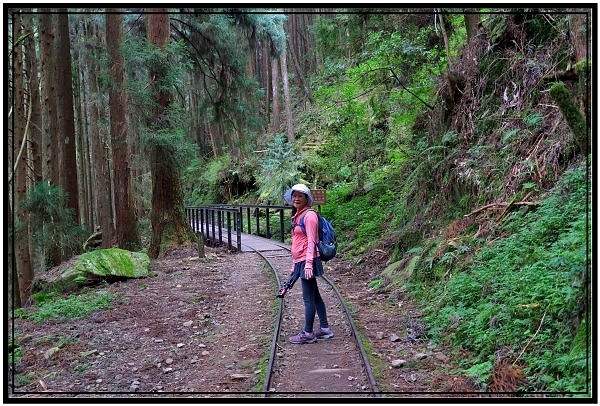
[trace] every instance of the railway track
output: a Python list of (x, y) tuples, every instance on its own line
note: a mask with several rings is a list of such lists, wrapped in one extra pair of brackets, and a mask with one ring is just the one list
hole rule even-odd
[[(313, 396), (318, 393), (321, 397), (347, 395), (353, 396), (379, 397), (379, 393), (373, 373), (351, 314), (335, 284), (326, 275), (318, 280), (320, 293), (327, 306), (329, 324), (335, 334), (333, 338), (310, 344), (297, 345), (289, 343), (288, 337), (296, 334), (303, 328), (304, 316), (301, 283), (297, 282), (291, 290), (279, 301), (263, 389), (264, 397)], [(290, 251), (287, 246), (277, 244), (279, 249), (266, 251), (254, 249), (264, 260), (274, 276), (278, 286), (282, 286), (283, 282), (288, 278), (291, 266)], [(319, 319), (316, 315), (314, 328), (318, 327)], [(273, 296), (277, 294), (277, 289), (273, 290)]]

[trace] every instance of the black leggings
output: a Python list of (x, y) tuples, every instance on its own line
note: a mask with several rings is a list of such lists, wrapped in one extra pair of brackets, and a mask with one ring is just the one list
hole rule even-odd
[(302, 290), (305, 312), (305, 320), (304, 331), (308, 333), (313, 332), (313, 327), (315, 316), (315, 314), (318, 314), (321, 329), (329, 327), (327, 317), (326, 306), (319, 292), (316, 278), (314, 277), (310, 279), (301, 279), (302, 285)]

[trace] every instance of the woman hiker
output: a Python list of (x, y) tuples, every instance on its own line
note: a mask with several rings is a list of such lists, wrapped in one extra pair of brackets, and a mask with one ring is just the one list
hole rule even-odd
[[(334, 335), (328, 324), (326, 306), (319, 292), (316, 277), (324, 275), (324, 269), (316, 245), (318, 238), (318, 215), (311, 209), (314, 199), (308, 187), (302, 184), (297, 184), (285, 192), (284, 199), (288, 204), (292, 205), (292, 237), (291, 252), (293, 263), (291, 273), (299, 270), (301, 282), (305, 317), (303, 330), (298, 334), (289, 338), (290, 342), (294, 344), (314, 343), (319, 339), (328, 339), (333, 337)], [(312, 330), (316, 313), (319, 319), (319, 328)], [(306, 234), (299, 225), (303, 215)]]

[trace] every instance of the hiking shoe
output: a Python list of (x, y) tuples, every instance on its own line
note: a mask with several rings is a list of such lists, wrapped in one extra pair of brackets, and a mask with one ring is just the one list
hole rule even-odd
[(333, 337), (334, 335), (333, 331), (329, 328), (323, 328), (319, 327), (314, 333), (317, 339), (329, 339)]
[(317, 340), (314, 333), (306, 333), (304, 330), (297, 335), (293, 336), (289, 338), (290, 343), (296, 344), (315, 343)]

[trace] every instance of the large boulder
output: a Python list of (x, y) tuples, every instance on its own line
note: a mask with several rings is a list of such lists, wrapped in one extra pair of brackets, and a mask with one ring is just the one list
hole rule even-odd
[(150, 258), (146, 253), (129, 251), (117, 248), (93, 250), (78, 256), (67, 262), (44, 273), (34, 284), (34, 291), (65, 291), (74, 290), (83, 286), (96, 284), (100, 282), (112, 282), (125, 279), (147, 277), (150, 273)]

